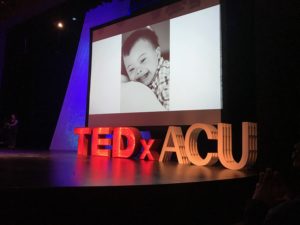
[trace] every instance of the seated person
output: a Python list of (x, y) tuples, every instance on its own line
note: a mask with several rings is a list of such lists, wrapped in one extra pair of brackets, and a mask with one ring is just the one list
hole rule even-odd
[(282, 177), (278, 172), (268, 168), (265, 172), (261, 172), (252, 197), (245, 210), (244, 220), (238, 224), (243, 225), (296, 225), (300, 224), (299, 220), (300, 210), (300, 142), (294, 146), (295, 150), (292, 155), (292, 161), (290, 171), (286, 176)]
[(8, 142), (8, 147), (12, 149), (14, 149), (16, 145), (16, 141), (18, 130), (18, 121), (15, 114), (11, 114), (10, 120), (7, 122), (5, 126), (6, 126)]

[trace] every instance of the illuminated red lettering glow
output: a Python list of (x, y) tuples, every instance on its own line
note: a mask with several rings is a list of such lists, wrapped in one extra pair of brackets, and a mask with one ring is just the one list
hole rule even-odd
[[(239, 170), (254, 164), (257, 157), (257, 123), (242, 122), (242, 156), (238, 163), (234, 158), (232, 152), (232, 137), (231, 124), (218, 123), (217, 127), (208, 124), (198, 123), (191, 125), (188, 129), (184, 138), (181, 127), (169, 126), (160, 154), (158, 153), (157, 149), (152, 149), (157, 140), (153, 139), (146, 140), (141, 138), (141, 135), (138, 129), (133, 127), (118, 127), (114, 128), (110, 127), (86, 128), (75, 128), (74, 133), (78, 135), (78, 155), (84, 155), (125, 158), (132, 158), (136, 153), (142, 149), (139, 160), (157, 160), (161, 162), (165, 162), (170, 160), (172, 154), (176, 154), (177, 159), (179, 164), (193, 164), (197, 166), (209, 166), (213, 165), (219, 160), (224, 167), (233, 170)], [(217, 152), (207, 153), (206, 159), (201, 158), (197, 144), (198, 136), (203, 130), (206, 134), (208, 139), (215, 140), (218, 142)], [(109, 139), (106, 135), (110, 135)]]

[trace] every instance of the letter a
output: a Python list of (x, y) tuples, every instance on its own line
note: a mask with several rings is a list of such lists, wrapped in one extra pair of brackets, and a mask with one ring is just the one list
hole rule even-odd
[(179, 164), (188, 164), (189, 162), (185, 152), (184, 138), (180, 127), (170, 126), (168, 129), (164, 142), (162, 150), (159, 159), (160, 162), (169, 161), (171, 157), (172, 153), (176, 153), (176, 154)]

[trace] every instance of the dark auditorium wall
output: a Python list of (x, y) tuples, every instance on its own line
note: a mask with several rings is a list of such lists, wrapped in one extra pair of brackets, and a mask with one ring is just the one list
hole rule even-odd
[(232, 123), (232, 134), (233, 150), (235, 153), (236, 159), (239, 160), (242, 140), (241, 127), (243, 121), (257, 122), (256, 105), (256, 85), (254, 47), (254, 1), (250, 0), (242, 1), (234, 1), (226, 0), (221, 2), (221, 33), (222, 43), (221, 45), (222, 51), (221, 55), (222, 59), (222, 83), (223, 99), (222, 122), (228, 123)]
[[(11, 28), (7, 32), (4, 73), (2, 83), (0, 95), (1, 112), (0, 117), (5, 119), (11, 112), (16, 112), (20, 122), (17, 144), (19, 148), (48, 149), (54, 131), (70, 76), (78, 44), (83, 22), (83, 15), (75, 14), (70, 9), (67, 4), (62, 4)], [(65, 23), (65, 30), (56, 29), (55, 23), (60, 19), (64, 19)], [(77, 20), (72, 22), (72, 16), (77, 16)]]
[(286, 162), (289, 162), (294, 143), (300, 140), (300, 111), (299, 104), (300, 96), (299, 43), (299, 23), (300, 19), (299, 8), (300, 8), (299, 1), (293, 0), (289, 1), (256, 1), (255, 10), (255, 70), (257, 82), (257, 95), (256, 99), (257, 103), (258, 120), (260, 133), (260, 149), (264, 154), (262, 160), (277, 167), (286, 167)]
[(300, 97), (299, 68), (299, 37), (299, 5), (298, 1), (272, 1), (248, 0), (244, 1), (224, 0), (222, 6), (222, 24), (223, 28), (222, 43), (224, 109), (223, 114), (223, 122), (233, 122), (235, 131), (234, 132), (233, 147), (240, 146), (240, 121), (256, 121), (258, 125), (258, 147), (259, 151), (257, 167), (271, 166), (281, 169), (287, 169), (294, 143), (300, 140), (300, 116), (299, 101)]
[[(296, 62), (299, 47), (296, 30), (298, 26), (296, 0), (287, 1), (249, 0), (238, 1), (234, 0), (221, 0), (222, 32), (222, 69), (223, 77), (222, 81), (224, 94), (222, 120), (233, 124), (233, 143), (234, 151), (239, 151), (241, 144), (241, 121), (253, 121), (258, 123), (258, 141), (259, 153), (258, 166), (273, 165), (286, 168), (293, 145), (299, 137), (300, 117), (299, 106), (299, 70)], [(60, 32), (49, 25), (49, 19), (55, 16), (59, 11), (63, 12), (63, 8), (57, 8), (42, 15), (35, 17), (12, 29), (8, 32), (6, 59), (1, 91), (1, 114), (6, 113), (15, 108), (18, 112), (24, 129), (20, 131), (20, 142), (24, 147), (41, 148), (47, 149), (50, 143), (67, 86), (77, 48), (78, 41), (81, 30), (82, 21), (78, 21), (70, 30)]]
[(4, 63), (4, 58), (5, 48), (6, 34), (4, 30), (2, 32), (1, 27), (0, 25), (0, 88), (1, 86), (2, 78)]

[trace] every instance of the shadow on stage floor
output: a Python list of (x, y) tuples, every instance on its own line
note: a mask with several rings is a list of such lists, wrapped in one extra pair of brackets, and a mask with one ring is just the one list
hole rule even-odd
[(211, 224), (220, 225), (232, 224), (239, 220), (242, 214), (245, 203), (250, 196), (254, 188), (256, 179), (256, 173), (249, 171), (234, 171), (225, 169), (221, 167), (199, 167), (191, 165), (180, 165), (175, 162), (162, 163), (149, 161), (143, 161), (128, 159), (112, 159), (101, 157), (85, 157), (77, 156), (76, 152), (64, 151), (59, 152), (51, 151), (6, 150), (2, 149), (0, 153), (0, 179), (1, 193), (0, 224), (116, 224)]

